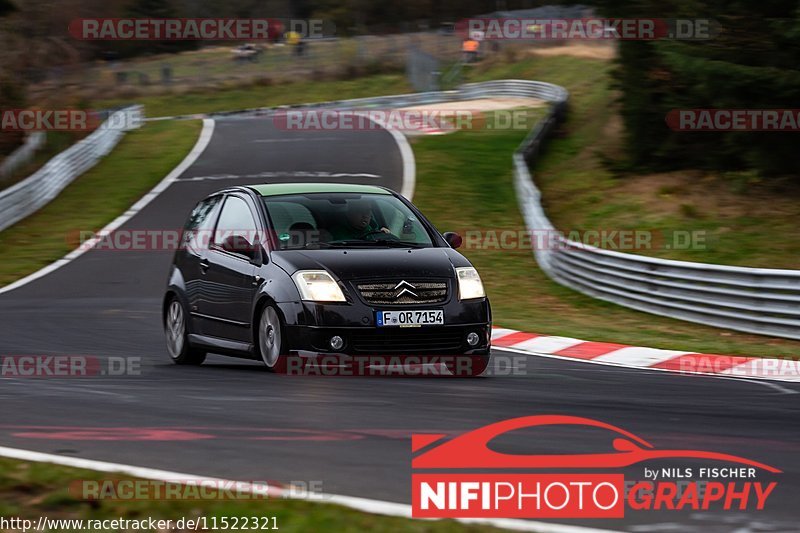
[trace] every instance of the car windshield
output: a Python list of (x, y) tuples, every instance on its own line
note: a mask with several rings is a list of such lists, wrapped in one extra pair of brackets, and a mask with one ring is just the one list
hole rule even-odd
[(430, 235), (415, 213), (400, 200), (388, 194), (332, 193), (311, 193), (304, 194), (264, 197), (264, 202), (281, 250), (325, 248), (367, 247), (432, 247), (433, 243)]

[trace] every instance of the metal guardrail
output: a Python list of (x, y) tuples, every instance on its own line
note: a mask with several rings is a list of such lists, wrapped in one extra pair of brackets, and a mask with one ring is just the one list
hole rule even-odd
[(95, 131), (66, 150), (57, 155), (36, 172), (24, 180), (0, 192), (0, 231), (5, 229), (32, 214), (54, 199), (68, 184), (97, 163), (99, 159), (108, 154), (119, 141), (126, 131), (139, 127), (143, 118), (143, 106), (133, 106), (115, 112)]
[(539, 82), (514, 82), (506, 87), (503, 82), (495, 82), (500, 93), (512, 92), (545, 98), (552, 104), (548, 115), (536, 126), (514, 154), (515, 188), (527, 228), (534, 234), (535, 254), (538, 263), (548, 276), (561, 284), (593, 297), (642, 311), (688, 321), (747, 332), (796, 339), (800, 339), (800, 270), (764, 269), (670, 260), (606, 250), (569, 240), (555, 230), (542, 208), (540, 193), (533, 180), (528, 166), (536, 161), (542, 144), (553, 129), (565, 117), (568, 94), (564, 89), (553, 87), (552, 91), (543, 90)]
[(33, 132), (25, 139), (24, 143), (5, 158), (0, 164), (0, 179), (4, 178), (10, 175), (23, 165), (28, 163), (33, 157), (35, 153), (44, 143), (46, 139), (46, 132)]
[[(567, 99), (568, 93), (562, 88), (548, 83), (525, 80), (502, 80), (463, 85), (455, 90), (423, 92), (384, 96), (288, 105), (276, 107), (253, 108), (211, 113), (207, 115), (212, 118), (231, 117), (265, 116), (285, 109), (326, 109), (349, 110), (388, 109), (447, 102), (452, 102), (471, 99), (501, 97), (501, 96), (533, 98), (553, 102), (559, 98)], [(167, 117), (154, 117), (145, 120), (184, 119), (196, 119), (205, 115), (183, 115)]]

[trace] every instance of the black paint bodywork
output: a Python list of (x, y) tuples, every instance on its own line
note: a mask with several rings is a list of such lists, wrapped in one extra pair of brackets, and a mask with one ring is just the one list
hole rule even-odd
[[(488, 355), (491, 341), (491, 311), (488, 298), (459, 301), (455, 268), (472, 266), (466, 258), (450, 247), (443, 237), (411, 203), (392, 192), (412, 210), (431, 234), (434, 246), (426, 248), (375, 248), (300, 250), (279, 250), (261, 196), (249, 187), (234, 187), (211, 195), (204, 200), (220, 198), (207, 219), (216, 221), (225, 196), (234, 195), (246, 201), (266, 240), (253, 257), (227, 252), (213, 246), (196, 249), (182, 245), (175, 254), (170, 270), (164, 304), (164, 311), (170, 298), (177, 295), (189, 313), (189, 342), (210, 352), (247, 358), (257, 358), (254, 326), (264, 305), (272, 304), (279, 310), (284, 326), (286, 352), (307, 355), (331, 353), (328, 342), (332, 334), (345, 338), (345, 347), (336, 353), (350, 355), (441, 355)], [(448, 299), (438, 304), (369, 305), (361, 296), (354, 283), (363, 281), (444, 280), (448, 285)], [(291, 277), (297, 270), (326, 269), (339, 284), (348, 301), (340, 303), (320, 303), (303, 301)], [(443, 309), (446, 325), (414, 328), (375, 327), (375, 311), (393, 309)], [(477, 346), (470, 348), (465, 342), (466, 334), (479, 332), (481, 339)]]

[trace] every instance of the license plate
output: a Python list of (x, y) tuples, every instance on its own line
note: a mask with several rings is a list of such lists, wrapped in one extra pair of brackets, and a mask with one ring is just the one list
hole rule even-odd
[(376, 323), (378, 327), (386, 327), (390, 326), (405, 327), (415, 327), (427, 325), (443, 325), (444, 321), (443, 310), (409, 310), (407, 311), (378, 311), (376, 314)]

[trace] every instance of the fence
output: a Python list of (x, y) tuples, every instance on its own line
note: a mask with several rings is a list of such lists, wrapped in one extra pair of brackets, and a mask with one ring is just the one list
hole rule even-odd
[(210, 90), (255, 84), (283, 83), (302, 80), (347, 79), (366, 73), (393, 71), (401, 72), (405, 67), (409, 49), (413, 48), (445, 62), (455, 62), (460, 56), (460, 40), (458, 35), (428, 32), (381, 35), (368, 35), (344, 38), (307, 40), (301, 56), (295, 46), (280, 44), (259, 45), (251, 55), (236, 54), (234, 45), (205, 47), (195, 51), (138, 58), (124, 61), (106, 61), (38, 71), (32, 76), (30, 89), (34, 98), (64, 90), (88, 98), (104, 98), (113, 97), (132, 99), (142, 95), (168, 94), (184, 91)]
[(127, 130), (138, 127), (142, 120), (143, 110), (141, 106), (135, 106), (112, 113), (100, 127), (90, 135), (56, 156), (31, 176), (7, 189), (0, 191), (0, 232), (35, 212), (55, 198), (73, 180), (96, 164), (98, 160), (110, 152)]
[(406, 76), (413, 88), (418, 91), (434, 91), (439, 90), (440, 62), (436, 57), (412, 45), (408, 50), (408, 54), (406, 64)]

